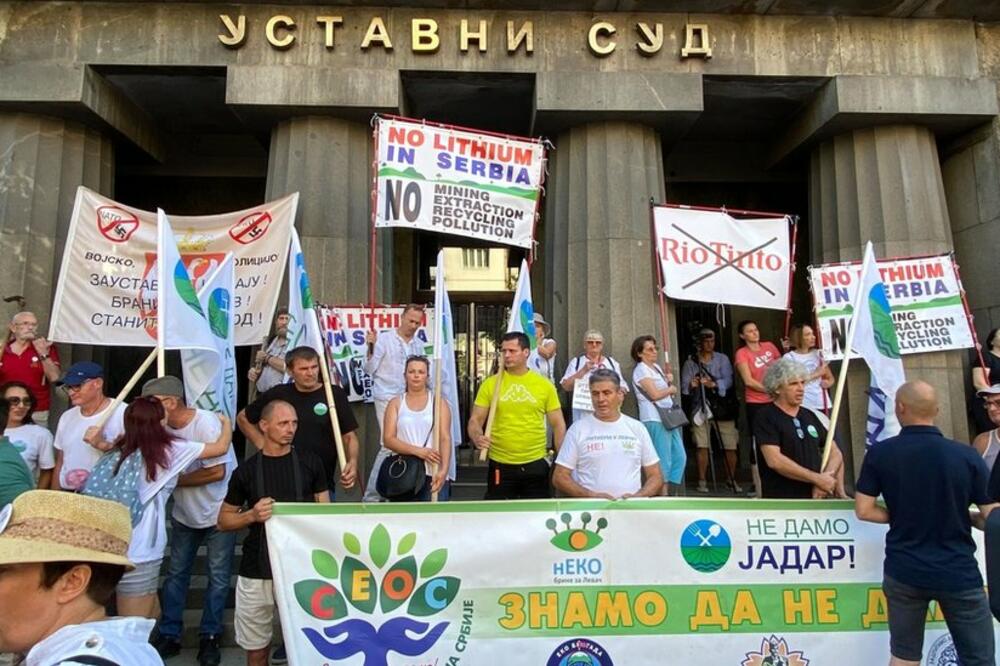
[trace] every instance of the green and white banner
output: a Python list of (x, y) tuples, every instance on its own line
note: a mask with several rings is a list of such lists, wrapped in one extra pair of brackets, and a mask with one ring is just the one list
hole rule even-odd
[[(385, 666), (515, 664), (550, 666), (588, 665), (697, 664), (744, 666), (791, 666), (887, 663), (889, 655), (886, 606), (881, 587), (885, 527), (856, 521), (850, 501), (679, 500), (662, 498), (624, 501), (562, 500), (420, 504), (277, 504), (266, 529), (285, 642), (292, 665)], [(951, 664), (954, 653), (940, 610), (932, 603), (928, 617), (924, 664)]]

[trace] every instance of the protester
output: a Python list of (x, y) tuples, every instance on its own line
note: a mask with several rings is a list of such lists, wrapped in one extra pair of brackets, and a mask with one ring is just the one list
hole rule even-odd
[(424, 305), (408, 304), (401, 315), (399, 326), (394, 330), (380, 335), (374, 330), (367, 331), (366, 338), (369, 348), (364, 370), (372, 377), (372, 393), (379, 432), (379, 449), (375, 457), (363, 500), (369, 502), (382, 500), (374, 488), (381, 462), (391, 453), (384, 446), (384, 417), (389, 402), (406, 391), (406, 383), (404, 378), (406, 361), (409, 357), (424, 355), (424, 344), (415, 334), (424, 321)]
[(274, 324), (274, 333), (256, 354), (252, 365), (248, 373), (249, 382), (255, 383), (257, 391), (262, 394), (274, 386), (285, 382), (285, 356), (288, 344), (287, 335), (287, 330), (290, 319), (287, 308), (282, 307), (277, 309)]
[(271, 517), (275, 501), (326, 503), (330, 501), (328, 477), (325, 464), (318, 455), (307, 449), (294, 445), (298, 422), (297, 409), (285, 400), (276, 399), (267, 402), (262, 408), (257, 425), (261, 443), (259, 452), (241, 463), (230, 480), (228, 490), (218, 516), (218, 530), (237, 531), (250, 527), (244, 540), (236, 590), (235, 632), (237, 645), (247, 651), (247, 666), (267, 666), (273, 627), (275, 604), (272, 575), (263, 524)]
[(776, 346), (770, 342), (761, 342), (759, 328), (753, 320), (743, 320), (737, 326), (738, 335), (744, 343), (736, 352), (734, 359), (736, 369), (744, 385), (744, 393), (748, 432), (753, 433), (756, 414), (772, 400), (762, 382), (765, 373), (770, 365), (778, 361), (781, 355)]
[[(603, 368), (615, 371), (619, 376), (623, 376), (620, 365), (615, 359), (603, 355), (604, 338), (601, 332), (595, 329), (585, 331), (584, 338), (584, 353), (573, 358), (568, 364), (560, 383), (563, 389), (575, 397), (578, 391), (584, 390), (588, 384), (584, 381), (592, 371), (598, 368)], [(586, 409), (580, 408), (572, 408), (572, 420), (575, 421), (590, 412), (590, 406)], [(628, 388), (626, 384), (623, 388), (628, 393)]]
[[(27, 465), (18, 451), (5, 434), (0, 440), (0, 510), (12, 502), (16, 497), (34, 488), (34, 479)], [(9, 412), (9, 402), (5, 399), (0, 399), (0, 426), (5, 426)]]
[(556, 451), (561, 446), (566, 429), (555, 387), (537, 373), (529, 370), (527, 364), (530, 348), (528, 336), (518, 332), (509, 332), (501, 337), (501, 355), (504, 366), (497, 405), (490, 436), (484, 431), (497, 379), (493, 374), (480, 385), (466, 431), (477, 448), (489, 450), (486, 499), (521, 499), (550, 497), (549, 464), (546, 458), (546, 420), (552, 429)]
[(223, 415), (222, 430), (217, 439), (206, 443), (188, 441), (172, 437), (164, 428), (165, 411), (159, 401), (151, 397), (139, 397), (124, 410), (124, 434), (114, 442), (99, 440), (94, 443), (95, 448), (108, 453), (107, 460), (96, 465), (83, 490), (86, 495), (131, 501), (128, 485), (131, 481), (141, 513), (137, 516), (133, 512), (133, 539), (127, 555), (136, 568), (124, 575), (117, 588), (117, 604), (120, 614), (157, 619), (160, 611), (157, 595), (160, 568), (166, 549), (166, 505), (180, 475), (193, 461), (225, 455), (231, 443), (231, 425)]
[(529, 368), (537, 372), (554, 384), (555, 380), (555, 368), (557, 353), (557, 342), (551, 338), (551, 327), (545, 320), (542, 314), (534, 311), (533, 321), (537, 345), (536, 349), (532, 350), (528, 362)]
[(51, 489), (53, 469), (55, 465), (55, 456), (52, 433), (47, 429), (34, 423), (33, 418), (34, 397), (26, 384), (14, 381), (0, 386), (0, 395), (7, 400), (10, 406), (6, 428), (3, 432), (23, 458), (36, 482), (37, 488)]
[(103, 453), (91, 443), (101, 440), (114, 442), (123, 432), (126, 404), (118, 404), (99, 433), (92, 429), (103, 419), (105, 410), (110, 408), (112, 400), (104, 395), (103, 367), (93, 362), (79, 362), (70, 366), (60, 384), (67, 394), (73, 407), (62, 414), (59, 420), (54, 439), (55, 463), (52, 480), (52, 488), (74, 491), (82, 489), (92, 469)]
[(28, 386), (35, 400), (35, 421), (47, 428), (50, 405), (50, 385), (58, 380), (60, 375), (60, 366), (58, 352), (55, 346), (43, 337), (37, 336), (38, 321), (33, 313), (25, 311), (15, 314), (10, 323), (7, 343), (0, 358), (0, 384), (17, 380)]
[(442, 400), (439, 426), (440, 440), (436, 448), (433, 440), (434, 402), (433, 392), (427, 389), (427, 381), (430, 365), (428, 359), (422, 356), (414, 356), (407, 359), (405, 366), (406, 389), (404, 393), (390, 401), (386, 409), (384, 424), (384, 444), (389, 451), (423, 459), (426, 471), (426, 479), (422, 491), (411, 501), (430, 501), (433, 493), (437, 492), (439, 501), (447, 501), (450, 496), (450, 483), (447, 478), (452, 451), (451, 420), (450, 410), (446, 400)]
[[(222, 456), (193, 461), (179, 476), (173, 495), (173, 509), (171, 517), (170, 557), (162, 588), (162, 613), (154, 646), (163, 659), (180, 654), (184, 612), (194, 561), (201, 545), (206, 547), (207, 586), (199, 630), (200, 642), (197, 656), (200, 666), (216, 666), (221, 662), (220, 639), (223, 628), (223, 615), (228, 594), (236, 536), (235, 532), (223, 532), (216, 529), (217, 516), (237, 461), (233, 449), (231, 445)], [(165, 431), (176, 439), (195, 442), (212, 442), (221, 437), (222, 423), (215, 413), (187, 406), (184, 402), (184, 389), (180, 379), (169, 375), (147, 381), (142, 388), (142, 397), (153, 397), (160, 402), (166, 415)]]
[(827, 428), (814, 412), (802, 406), (808, 372), (803, 365), (789, 358), (783, 358), (771, 364), (763, 378), (763, 385), (772, 401), (762, 406), (757, 416), (753, 432), (758, 452), (762, 496), (766, 498), (798, 498), (803, 499), (833, 496), (847, 498), (844, 488), (843, 458), (836, 441), (832, 443), (830, 456), (825, 467), (821, 467)]
[[(997, 504), (988, 495), (986, 465), (972, 447), (945, 438), (933, 424), (940, 408), (934, 388), (922, 380), (903, 383), (895, 395), (895, 413), (902, 428), (899, 434), (875, 444), (866, 454), (856, 486), (855, 511), (858, 519), (889, 525), (885, 550), (883, 589), (887, 602), (892, 664), (919, 666), (922, 656), (925, 621), (930, 600), (936, 600), (949, 629), (959, 662), (965, 666), (993, 666), (995, 650), (993, 624), (983, 582), (974, 554), (976, 547), (970, 531), (973, 523), (980, 528)], [(970, 516), (969, 505), (976, 504), (980, 512)], [(881, 495), (884, 507), (875, 502)]]
[(133, 617), (108, 618), (105, 611), (124, 572), (133, 568), (126, 556), (131, 538), (130, 515), (127, 508), (116, 502), (46, 490), (32, 490), (15, 499), (6, 527), (0, 525), (0, 621), (0, 652), (26, 653), (25, 666), (53, 666), (57, 664), (79, 664), (145, 666), (162, 665), (162, 661), (148, 641), (154, 622), (148, 619)]
[(986, 411), (982, 397), (977, 393), (995, 384), (1000, 383), (1000, 328), (994, 328), (988, 334), (981, 355), (985, 368), (981, 365), (979, 353), (974, 349), (971, 354), (970, 363), (972, 370), (972, 382), (975, 393), (972, 398), (970, 408), (977, 434), (989, 431), (995, 426)]
[[(319, 378), (319, 355), (312, 347), (300, 346), (286, 354), (286, 365), (293, 381), (273, 387), (244, 408), (237, 416), (237, 423), (244, 434), (260, 450), (266, 439), (257, 425), (265, 405), (274, 400), (283, 400), (295, 408), (298, 420), (293, 443), (298, 449), (315, 453), (323, 462), (331, 497), (335, 493), (337, 457), (336, 447), (325, 389)], [(343, 389), (334, 384), (331, 388), (347, 464), (340, 474), (340, 480), (344, 488), (352, 488), (357, 479), (358, 441), (356, 432), (358, 426)]]
[(683, 426), (669, 427), (663, 421), (658, 409), (672, 409), (675, 398), (679, 400), (677, 387), (672, 385), (673, 373), (664, 373), (657, 363), (657, 342), (653, 336), (645, 335), (636, 338), (631, 345), (631, 357), (636, 363), (633, 373), (633, 382), (635, 386), (640, 420), (650, 436), (662, 470), (664, 494), (669, 494), (671, 484), (676, 494), (683, 489), (684, 477), (687, 459), (682, 436)]
[(991, 422), (994, 427), (988, 431), (978, 434), (973, 441), (973, 445), (982, 457), (987, 466), (988, 470), (992, 471), (1000, 449), (1000, 382), (977, 392), (977, 396), (982, 399), (984, 408), (989, 417)]
[(557, 458), (552, 481), (555, 488), (566, 496), (601, 498), (613, 500), (634, 497), (651, 497), (660, 494), (663, 484), (661, 465), (646, 425), (620, 412), (624, 392), (621, 378), (613, 370), (597, 369), (589, 377), (590, 393), (594, 408), (593, 413), (572, 424), (568, 430)]
[(801, 324), (792, 327), (788, 338), (793, 348), (784, 355), (804, 365), (808, 373), (804, 394), (803, 407), (828, 413), (832, 406), (828, 391), (835, 381), (833, 374), (828, 365), (823, 359), (821, 351), (815, 348), (817, 340), (813, 328), (807, 324)]

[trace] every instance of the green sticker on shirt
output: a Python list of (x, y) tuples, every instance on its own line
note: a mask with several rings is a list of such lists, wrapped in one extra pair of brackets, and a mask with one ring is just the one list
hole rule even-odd
[(320, 402), (315, 404), (313, 408), (314, 413), (318, 416), (325, 416), (328, 412), (328, 406), (324, 403)]
[(814, 438), (818, 438), (818, 432), (815, 426), (811, 424), (807, 426), (807, 432)]

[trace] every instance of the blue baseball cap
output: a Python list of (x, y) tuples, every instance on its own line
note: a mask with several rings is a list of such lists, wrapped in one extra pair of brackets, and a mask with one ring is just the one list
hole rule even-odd
[(57, 384), (64, 385), (73, 387), (78, 386), (88, 380), (103, 377), (103, 370), (102, 366), (94, 362), (86, 361), (75, 363), (69, 367), (62, 379)]

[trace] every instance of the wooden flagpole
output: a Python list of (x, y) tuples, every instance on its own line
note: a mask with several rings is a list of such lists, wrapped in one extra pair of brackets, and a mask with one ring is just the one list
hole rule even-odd
[(323, 340), (320, 352), (320, 367), (331, 426), (333, 431), (338, 462), (342, 474), (347, 463), (342, 436), (340, 431), (339, 420), (336, 411), (336, 406), (332, 390), (332, 385), (327, 362), (327, 352), (325, 340)]
[(125, 398), (134, 387), (137, 382), (150, 366), (154, 360), (158, 359), (160, 349), (157, 347), (152, 350), (143, 362), (107, 408), (95, 426), (101, 431), (119, 404), (123, 402)]

